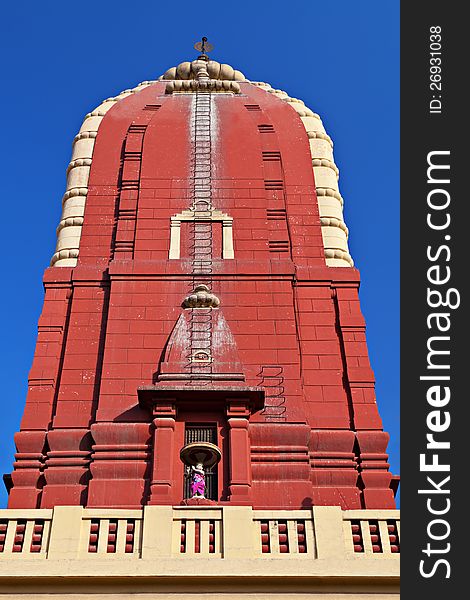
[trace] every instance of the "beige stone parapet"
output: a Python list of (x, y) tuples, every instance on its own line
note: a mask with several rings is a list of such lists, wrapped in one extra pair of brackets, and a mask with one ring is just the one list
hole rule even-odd
[[(110, 560), (117, 560), (121, 555), (127, 559), (162, 556), (186, 558), (190, 555), (212, 555), (211, 558), (240, 556), (263, 559), (265, 554), (286, 559), (293, 555), (302, 558), (346, 557), (352, 554), (381, 556), (394, 555), (387, 526), (393, 526), (395, 537), (399, 536), (399, 510), (365, 510), (343, 511), (338, 507), (316, 507), (299, 510), (254, 510), (250, 507), (225, 505), (221, 506), (148, 506), (141, 510), (111, 509), (91, 509), (79, 507), (59, 506), (51, 510), (0, 510), (0, 537), (0, 561), (35, 558), (60, 559), (66, 555), (71, 558), (93, 560), (96, 553)], [(354, 551), (352, 522), (360, 524), (362, 551)], [(367, 528), (370, 522), (376, 530), (377, 548), (372, 550), (373, 538)]]
[(0, 510), (0, 598), (46, 598), (42, 594), (54, 593), (68, 599), (80, 590), (80, 598), (130, 598), (132, 584), (132, 598), (162, 598), (191, 589), (199, 590), (203, 598), (212, 590), (233, 594), (233, 598), (250, 598), (249, 592), (256, 589), (260, 599), (264, 594), (279, 593), (279, 598), (331, 598), (364, 598), (398, 598), (399, 554), (393, 550), (399, 547), (399, 512), (388, 510), (343, 511), (338, 507), (316, 507), (299, 510), (254, 510), (249, 506), (147, 506), (143, 510), (109, 509), (85, 509), (81, 507), (59, 506), (51, 510)]

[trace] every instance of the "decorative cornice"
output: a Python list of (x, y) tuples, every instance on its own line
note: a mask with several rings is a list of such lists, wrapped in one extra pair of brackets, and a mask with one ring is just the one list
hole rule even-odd
[(321, 217), (320, 220), (321, 225), (324, 226), (333, 227), (337, 227), (346, 233), (346, 236), (348, 236), (348, 229), (344, 221), (340, 221), (339, 219), (332, 217)]
[(315, 167), (323, 166), (332, 169), (339, 178), (339, 170), (335, 163), (327, 159), (312, 158), (312, 166)]
[(79, 196), (86, 197), (88, 192), (88, 188), (86, 187), (76, 187), (78, 188), (73, 188), (69, 190), (67, 190), (62, 198), (62, 202), (63, 204), (70, 198)]
[(79, 158), (81, 159), (77, 159), (70, 162), (66, 170), (67, 175), (71, 169), (78, 167), (83, 167), (85, 166), (90, 167), (92, 163), (92, 162), (91, 158)]
[(107, 111), (101, 110), (96, 109), (96, 110), (86, 114), (84, 118), (84, 120), (85, 120), (92, 117), (103, 117), (105, 116)]
[(57, 235), (64, 227), (73, 226), (80, 226), (82, 225), (84, 220), (82, 216), (77, 216), (73, 217), (69, 217), (64, 219), (60, 221), (56, 231)]
[(208, 81), (200, 81), (192, 79), (194, 80), (179, 80), (169, 81), (166, 85), (165, 93), (170, 94), (176, 92), (189, 92), (200, 91), (223, 92), (231, 92), (236, 94), (240, 94), (240, 87), (238, 83), (234, 81), (209, 79)]
[(329, 135), (325, 133), (313, 131), (307, 131), (307, 135), (309, 139), (322, 139), (327, 141), (332, 147), (334, 146), (333, 141)]
[(349, 263), (349, 266), (354, 267), (354, 262), (352, 258), (349, 253), (338, 249), (325, 248), (325, 257), (331, 259), (338, 259), (343, 260)]
[(199, 59), (191, 62), (182, 62), (177, 67), (173, 67), (167, 70), (158, 80), (192, 80), (196, 79), (200, 68), (200, 63), (204, 62), (206, 66), (209, 78), (214, 80), (237, 81), (246, 81), (244, 74), (227, 64), (222, 64), (214, 60), (204, 61)]
[(331, 188), (316, 188), (316, 191), (317, 197), (321, 196), (325, 196), (332, 197), (338, 200), (342, 206), (344, 205), (344, 201), (341, 195), (338, 191)]
[(74, 144), (79, 141), (79, 140), (92, 138), (92, 139), (96, 138), (97, 134), (97, 131), (85, 131), (78, 133), (75, 137), (72, 144)]
[(78, 258), (79, 252), (78, 248), (73, 248), (75, 249), (66, 249), (55, 253), (52, 257), (51, 262), (51, 266), (55, 266), (53, 265), (59, 260), (74, 259)]

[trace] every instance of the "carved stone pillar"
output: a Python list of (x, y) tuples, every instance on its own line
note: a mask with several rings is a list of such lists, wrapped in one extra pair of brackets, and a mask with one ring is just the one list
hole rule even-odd
[(153, 423), (154, 427), (153, 444), (153, 462), (151, 478), (149, 504), (173, 504), (173, 471), (175, 456), (175, 440), (174, 442), (176, 410), (174, 402), (161, 400), (156, 402), (154, 406), (153, 413), (154, 418)]
[(248, 400), (229, 400), (227, 406), (227, 413), (229, 429), (229, 481), (230, 501), (239, 504), (251, 504), (251, 487), (252, 483), (249, 433), (248, 432), (250, 411)]

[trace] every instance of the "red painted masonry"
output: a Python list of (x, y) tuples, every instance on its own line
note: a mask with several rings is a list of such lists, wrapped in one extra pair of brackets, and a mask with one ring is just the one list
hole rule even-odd
[(191, 125), (194, 94), (165, 94), (165, 83), (158, 82), (118, 102), (104, 117), (96, 139), (77, 267), (48, 267), (44, 275), (45, 297), (21, 430), (14, 437), (17, 446), (9, 502), (11, 509), (68, 505), (138, 508), (146, 504), (179, 504), (183, 497), (183, 465), (179, 458), (186, 424), (214, 424), (223, 457), (218, 470), (218, 501), (267, 508), (295, 509), (313, 505), (341, 505), (344, 509), (395, 507), (386, 452), (387, 440), (375, 402), (373, 373), (369, 364), (364, 323), (358, 300), (359, 274), (355, 268), (326, 267), (308, 138), (299, 116), (286, 102), (248, 83), (241, 83), (241, 95), (213, 94), (211, 134), (211, 199), (213, 208), (233, 218), (234, 259), (222, 258), (222, 222), (211, 222), (211, 290), (220, 300), (220, 308), (207, 312), (212, 327), (221, 329), (221, 345), (211, 341), (213, 352), (212, 372), (221, 377), (201, 384), (192, 370), (182, 383), (176, 380), (184, 366), (190, 326), (204, 313), (194, 313), (180, 305), (199, 279), (191, 269), (193, 224), (181, 222), (181, 258), (169, 260), (171, 217), (189, 209), (193, 186)]

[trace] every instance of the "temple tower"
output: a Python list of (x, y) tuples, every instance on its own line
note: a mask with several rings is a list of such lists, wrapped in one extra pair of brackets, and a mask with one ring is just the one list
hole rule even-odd
[[(21, 430), (15, 436), (17, 451), (12, 475), (6, 479), (17, 528), (25, 511), (23, 530), (4, 527), (5, 552), (16, 552), (6, 544), (22, 534), (20, 552), (26, 552), (25, 535), (32, 535), (45, 557), (54, 558), (62, 515), (70, 515), (80, 532), (68, 558), (123, 554), (142, 559), (187, 554), (226, 559), (271, 555), (339, 559), (385, 553), (391, 562), (399, 547), (394, 495), (398, 481), (389, 471), (386, 450), (388, 440), (378, 412), (358, 296), (359, 274), (350, 255), (332, 143), (318, 116), (297, 99), (265, 83), (251, 81), (230, 66), (208, 59), (203, 42), (201, 56), (172, 68), (156, 81), (148, 81), (107, 100), (87, 115), (74, 141), (55, 252), (44, 276), (45, 297)], [(149, 542), (152, 518), (164, 538)], [(196, 493), (194, 472), (201, 471), (203, 484)]]

